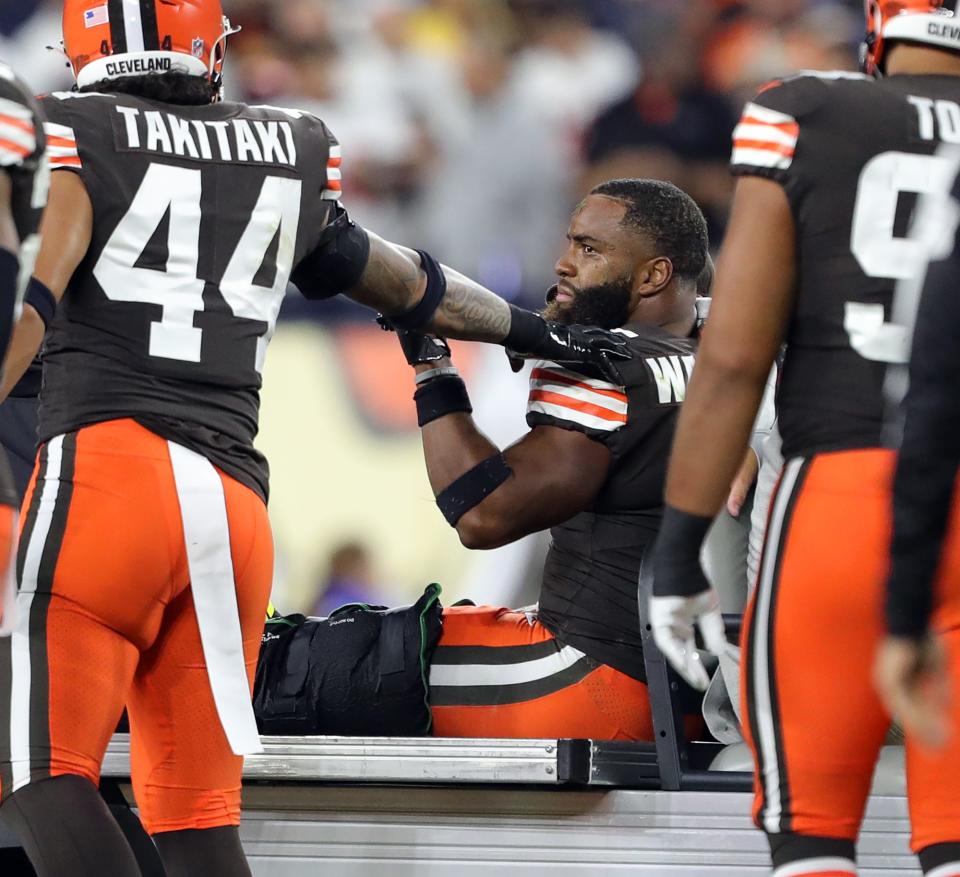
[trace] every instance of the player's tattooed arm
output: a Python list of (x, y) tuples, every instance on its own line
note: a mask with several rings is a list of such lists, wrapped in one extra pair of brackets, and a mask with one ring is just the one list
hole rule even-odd
[[(379, 311), (388, 317), (410, 310), (424, 297), (427, 279), (416, 252), (384, 240), (370, 233), (371, 248), (369, 260), (359, 282), (348, 292), (351, 298)], [(492, 292), (456, 271), (443, 267), (447, 283), (446, 293), (431, 321), (425, 328), (439, 335), (458, 339), (499, 343), (506, 338), (511, 326), (511, 312), (508, 304)]]
[(509, 305), (502, 299), (487, 289), (456, 271), (443, 266), (447, 282), (447, 290), (429, 327), (431, 331), (442, 336), (494, 342), (502, 342), (510, 332), (512, 316)]

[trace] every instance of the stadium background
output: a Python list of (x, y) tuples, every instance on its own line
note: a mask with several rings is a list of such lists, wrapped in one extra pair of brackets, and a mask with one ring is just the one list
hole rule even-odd
[[(853, 69), (863, 25), (860, 0), (223, 0), (227, 13), (245, 29), (231, 44), (227, 69), (227, 97), (307, 109), (324, 118), (343, 144), (345, 203), (356, 220), (388, 238), (425, 249), (512, 300), (535, 307), (550, 283), (570, 209), (596, 181), (623, 175), (668, 178), (694, 195), (709, 217), (714, 248), (720, 243), (732, 187), (725, 168), (730, 134), (741, 104), (766, 80), (802, 69)], [(430, 580), (443, 583), (447, 603), (467, 595), (480, 602), (518, 604), (535, 599), (542, 537), (483, 554), (465, 551), (434, 507), (422, 460), (411, 397), (413, 383), (395, 341), (373, 324), (370, 312), (341, 300), (317, 305), (289, 296), (265, 367), (260, 447), (273, 463), (271, 510), (278, 556), (275, 600), (282, 611), (310, 610), (325, 587), (331, 590), (321, 608), (353, 597), (392, 603), (412, 597)], [(1, 0), (0, 58), (13, 65), (38, 92), (71, 86), (63, 56), (44, 48), (60, 44), (59, 3), (54, 0)], [(480, 426), (503, 445), (524, 432), (525, 380), (511, 373), (500, 349), (461, 344), (454, 355), (468, 382)]]

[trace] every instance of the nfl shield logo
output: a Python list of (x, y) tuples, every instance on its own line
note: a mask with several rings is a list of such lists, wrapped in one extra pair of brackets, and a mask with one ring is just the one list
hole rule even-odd
[(205, 47), (205, 41), (201, 38), (193, 38), (191, 52), (194, 57), (199, 58), (203, 58)]

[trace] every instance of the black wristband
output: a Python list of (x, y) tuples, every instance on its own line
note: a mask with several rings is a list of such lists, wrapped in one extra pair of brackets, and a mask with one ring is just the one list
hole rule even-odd
[(472, 413), (472, 408), (465, 384), (459, 376), (447, 375), (429, 381), (419, 386), (414, 395), (418, 417), (418, 425), (422, 427), (436, 419), (452, 413)]
[(389, 317), (389, 322), (398, 329), (412, 331), (420, 330), (430, 322), (446, 293), (446, 278), (439, 262), (429, 254), (423, 251), (417, 251), (421, 261), (421, 265), (427, 276), (427, 285), (423, 298), (416, 306), (401, 314)]
[(52, 292), (42, 283), (34, 277), (31, 277), (25, 295), (24, 302), (31, 305), (37, 312), (44, 323), (45, 327), (49, 327), (55, 316), (57, 307), (57, 301)]
[(510, 350), (520, 353), (529, 353), (537, 348), (547, 331), (547, 325), (544, 319), (535, 313), (510, 305), (511, 323), (509, 332), (503, 342), (503, 346)]
[(653, 562), (654, 579), (653, 596), (692, 596), (703, 591), (703, 580), (700, 568), (700, 552), (702, 544), (713, 521), (712, 517), (690, 514), (666, 504), (664, 511), (654, 551)]
[(436, 499), (437, 504), (450, 526), (456, 526), (461, 517), (477, 505), (507, 480), (512, 472), (503, 455), (499, 453), (483, 461), (461, 476), (441, 492)]
[(888, 633), (893, 636), (908, 639), (921, 640), (928, 635), (934, 600), (934, 589), (932, 583), (923, 574), (917, 575), (915, 570), (910, 569), (908, 564), (902, 563), (894, 551), (890, 574), (886, 589), (885, 612)]
[(16, 254), (0, 246), (0, 363), (8, 346), (12, 333), (16, 315), (17, 293), (19, 278), (19, 260)]

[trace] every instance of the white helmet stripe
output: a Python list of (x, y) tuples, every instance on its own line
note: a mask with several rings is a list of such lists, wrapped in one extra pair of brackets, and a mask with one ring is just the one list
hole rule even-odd
[(140, 4), (140, 0), (122, 0), (123, 14), (127, 46), (127, 52), (131, 53), (145, 51), (145, 45)]

